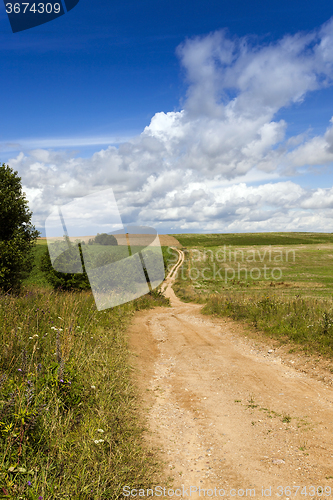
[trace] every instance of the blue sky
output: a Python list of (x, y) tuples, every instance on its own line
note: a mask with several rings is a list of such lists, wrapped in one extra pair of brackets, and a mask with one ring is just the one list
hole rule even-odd
[(120, 2), (81, 0), (73, 10), (52, 22), (18, 33), (12, 33), (4, 5), (0, 6), (1, 96), (0, 159), (19, 171), (38, 229), (55, 206), (112, 186), (124, 221), (150, 225), (162, 233), (194, 232), (285, 231), (333, 231), (332, 207), (333, 113), (333, 5), (329, 1), (281, 1), (149, 0)]

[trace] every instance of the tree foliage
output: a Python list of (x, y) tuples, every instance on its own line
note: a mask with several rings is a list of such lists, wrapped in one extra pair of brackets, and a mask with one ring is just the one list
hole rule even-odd
[(94, 239), (90, 239), (88, 243), (89, 244), (109, 245), (116, 246), (118, 245), (117, 238), (116, 240), (115, 236), (107, 234), (108, 233), (103, 233), (99, 234), (99, 232)]
[(32, 268), (33, 258), (32, 249), (39, 234), (31, 222), (32, 213), (28, 207), (28, 203), (22, 190), (21, 179), (16, 171), (3, 163), (0, 167), (0, 288), (6, 291), (15, 291), (19, 290), (23, 279), (27, 277)]

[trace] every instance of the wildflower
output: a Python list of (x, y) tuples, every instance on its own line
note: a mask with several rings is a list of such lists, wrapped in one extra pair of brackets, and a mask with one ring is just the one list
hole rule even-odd
[(102, 433), (104, 433), (104, 430), (102, 429), (97, 429), (97, 432)]
[(34, 338), (30, 336), (29, 339), (33, 339)]
[(58, 319), (63, 320), (63, 318), (59, 317), (58, 318)]
[(53, 326), (52, 325), (51, 329), (56, 330), (57, 330), (57, 328)]
[(29, 485), (27, 486), (31, 486), (31, 482), (29, 480), (27, 484)]
[(22, 372), (22, 369), (20, 368), (17, 370), (20, 372)]
[(43, 498), (44, 497), (40, 496), (39, 495), (38, 500), (43, 500)]
[(65, 381), (62, 379), (60, 379), (60, 382), (63, 383)]
[(104, 442), (104, 440), (102, 439), (98, 439), (100, 440), (94, 440), (94, 443), (97, 444)]
[(93, 384), (91, 387), (92, 389), (96, 389), (96, 388)]

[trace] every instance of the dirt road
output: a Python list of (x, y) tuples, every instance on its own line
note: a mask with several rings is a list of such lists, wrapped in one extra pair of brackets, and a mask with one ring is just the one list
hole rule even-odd
[[(160, 308), (139, 313), (129, 333), (138, 383), (143, 395), (144, 406), (149, 407), (148, 417), (149, 429), (147, 437), (151, 446), (159, 448), (165, 463), (166, 474), (174, 478), (172, 489), (184, 487), (181, 496), (194, 499), (205, 496), (230, 498), (242, 496), (295, 498), (296, 487), (300, 485), (296, 498), (333, 498), (333, 388), (286, 364), (278, 350), (271, 350), (269, 345), (258, 348), (252, 339), (239, 334), (239, 325), (232, 321), (203, 316), (200, 312), (201, 305), (183, 303), (175, 295), (171, 287), (173, 276), (167, 279), (165, 294), (171, 299), (172, 308)], [(323, 494), (317, 487), (332, 487), (331, 495)]]

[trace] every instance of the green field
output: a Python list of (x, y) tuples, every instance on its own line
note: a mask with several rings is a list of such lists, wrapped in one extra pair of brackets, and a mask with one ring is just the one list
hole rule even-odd
[(256, 245), (300, 245), (333, 243), (333, 233), (318, 233), (296, 232), (273, 232), (271, 233), (237, 233), (215, 234), (172, 234), (183, 246), (187, 247), (205, 247), (229, 245), (241, 246)]
[[(35, 248), (33, 249), (34, 257), (34, 266), (28, 278), (24, 282), (24, 286), (36, 286), (48, 289), (52, 288), (46, 279), (45, 274), (41, 271), (42, 258), (47, 250), (47, 243), (46, 239), (38, 239)], [(111, 261), (117, 260), (128, 257), (128, 247), (124, 246), (114, 247), (109, 247), (105, 245), (95, 245), (91, 246), (87, 245), (84, 247), (88, 254), (90, 253), (97, 262), (97, 266), (104, 265), (103, 259), (106, 263), (111, 256)], [(174, 254), (168, 251), (168, 247), (161, 246), (165, 269), (170, 265), (174, 264)], [(131, 247), (132, 253), (139, 252), (143, 247)]]
[(244, 322), (258, 332), (281, 342), (296, 345), (306, 351), (326, 356), (331, 360), (333, 356), (333, 243), (331, 234), (313, 233), (260, 233), (256, 234), (196, 235), (174, 235), (184, 247), (185, 260), (173, 289), (183, 301), (194, 301), (204, 304), (203, 313), (220, 316), (227, 316)]
[(257, 234), (193, 235), (174, 235), (186, 249), (186, 260), (177, 285), (178, 289), (183, 288), (186, 295), (202, 297), (212, 293), (232, 292), (250, 295), (253, 293), (274, 294), (290, 297), (296, 296), (329, 298), (333, 297), (333, 238), (331, 234), (311, 233), (262, 233)]

